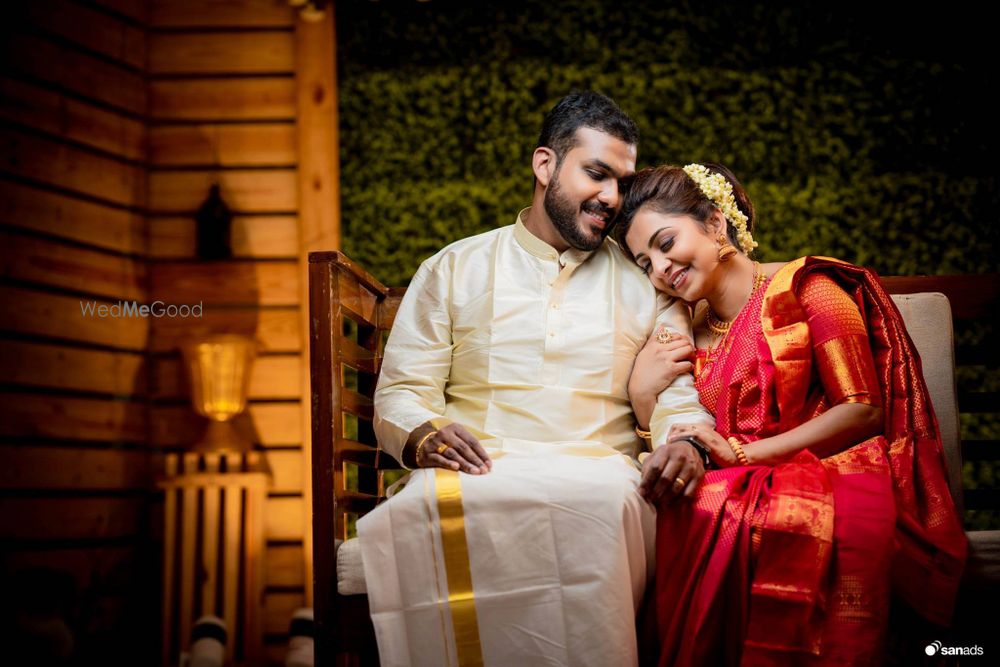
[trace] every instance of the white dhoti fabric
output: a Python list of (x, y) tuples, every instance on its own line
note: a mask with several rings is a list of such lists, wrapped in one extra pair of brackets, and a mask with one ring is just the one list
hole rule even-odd
[[(654, 564), (655, 511), (635, 492), (640, 476), (632, 461), (611, 448), (591, 443), (537, 443), (503, 440), (502, 451), (488, 446), (495, 465), (489, 474), (476, 476), (429, 468), (413, 472), (402, 491), (357, 522), (369, 599), (383, 667), (410, 665), (431, 666), (481, 664), (492, 667), (543, 665), (610, 666), (638, 664), (635, 618)], [(455, 530), (442, 533), (440, 493), (444, 484), (460, 487), (459, 524), (464, 525), (465, 552), (455, 546)], [(466, 577), (471, 574), (471, 605), (469, 591), (454, 590), (467, 561)], [(455, 554), (463, 555), (456, 567)]]

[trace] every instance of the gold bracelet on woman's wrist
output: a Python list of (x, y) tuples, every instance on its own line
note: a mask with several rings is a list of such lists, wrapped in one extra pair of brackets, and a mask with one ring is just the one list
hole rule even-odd
[(419, 467), (419, 457), (421, 452), (423, 448), (429, 440), (439, 432), (438, 430), (432, 430), (426, 434), (420, 439), (415, 448), (415, 461)]
[(646, 430), (642, 430), (637, 424), (635, 430), (636, 435), (642, 439), (651, 447), (652, 443), (651, 437), (652, 437), (651, 431)]
[(750, 465), (749, 460), (743, 449), (742, 445), (737, 438), (731, 436), (727, 440), (739, 463), (744, 466)]

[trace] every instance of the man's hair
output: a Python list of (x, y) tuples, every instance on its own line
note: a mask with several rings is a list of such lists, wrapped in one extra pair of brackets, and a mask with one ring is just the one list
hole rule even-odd
[(583, 126), (606, 133), (631, 145), (638, 145), (639, 131), (634, 121), (618, 107), (614, 101), (603, 94), (588, 91), (571, 93), (560, 100), (548, 113), (544, 119), (537, 146), (549, 148), (556, 152), (559, 162), (576, 144), (576, 131)]

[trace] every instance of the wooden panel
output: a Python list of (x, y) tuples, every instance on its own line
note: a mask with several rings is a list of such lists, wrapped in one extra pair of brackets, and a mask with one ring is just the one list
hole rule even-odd
[(144, 301), (145, 264), (137, 260), (94, 250), (84, 249), (34, 237), (15, 234), (0, 230), (0, 277), (64, 288), (116, 299)]
[(141, 490), (150, 488), (157, 469), (150, 452), (141, 450), (105, 449), (91, 449), (78, 447), (46, 447), (27, 445), (0, 445), (0, 456), (5, 464), (0, 467), (0, 488), (7, 489)]
[(279, 31), (162, 33), (151, 35), (149, 45), (149, 71), (151, 75), (168, 74), (264, 73), (273, 74), (289, 73), (294, 69), (293, 32), (286, 30)]
[(149, 161), (151, 165), (162, 166), (182, 165), (187, 166), (292, 166), (296, 163), (295, 126), (291, 123), (253, 123), (249, 124), (208, 124), (152, 127), (149, 132)]
[(144, 442), (146, 438), (144, 407), (140, 402), (81, 398), (0, 392), (0, 404), (4, 404), (4, 419), (0, 420), (0, 435), (7, 437), (31, 437), (79, 440)]
[(64, 195), (53, 193), (0, 178), (0, 222), (78, 241), (123, 252), (142, 254), (145, 250), (142, 216), (136, 213), (80, 200)]
[(144, 498), (116, 498), (0, 498), (0, 534), (11, 540), (56, 539), (86, 539), (127, 537), (139, 534)]
[(36, 36), (15, 34), (0, 42), (4, 62), (14, 70), (48, 82), (92, 100), (99, 101), (135, 115), (144, 115), (146, 107), (146, 85), (142, 75), (92, 56), (87, 55), (72, 47), (64, 46)]
[(55, 141), (23, 133), (7, 128), (0, 128), (0, 145), (3, 151), (3, 160), (0, 164), (0, 168), (8, 172), (56, 186), (72, 190), (126, 206), (142, 204), (145, 183), (143, 171), (138, 167)]
[(144, 129), (142, 123), (126, 116), (71, 98), (46, 88), (0, 76), (0, 118), (15, 122), (134, 160), (143, 160)]
[(290, 77), (250, 77), (244, 78), (151, 81), (150, 86), (150, 117), (161, 120), (293, 120), (295, 112), (295, 99), (294, 80)]
[(275, 352), (292, 352), (301, 350), (298, 308), (261, 309), (253, 307), (211, 307), (204, 309), (203, 316), (195, 320), (188, 320), (180, 318), (163, 318), (156, 321), (152, 331), (151, 352), (168, 352), (177, 349), (178, 343), (189, 336), (195, 338), (217, 333), (236, 333), (254, 337), (263, 347), (262, 351)]
[[(148, 0), (93, 0), (96, 4), (107, 8), (115, 13), (120, 14), (140, 23), (146, 23), (148, 20)], [(209, 5), (212, 3), (200, 3)]]
[(256, 170), (191, 171), (149, 172), (149, 206), (151, 211), (174, 213), (192, 213), (197, 211), (207, 196), (212, 183), (216, 181), (220, 184), (222, 196), (232, 211), (239, 212), (293, 212), (297, 206), (296, 173), (293, 169), (254, 169)]
[[(249, 399), (300, 399), (298, 376), (300, 369), (300, 360), (299, 356), (278, 355), (256, 357), (253, 365), (249, 390)], [(186, 372), (178, 356), (156, 359), (154, 363), (155, 374), (154, 387), (154, 397), (158, 399), (187, 397), (189, 393)]]
[[(300, 405), (297, 401), (286, 403), (251, 403), (248, 410), (255, 438), (260, 445), (271, 446), (296, 445), (301, 442)], [(151, 412), (151, 437), (154, 444), (161, 446), (177, 446), (190, 444), (196, 440), (208, 421), (195, 415), (188, 406), (155, 406)]]
[[(234, 216), (231, 228), (231, 247), (235, 258), (294, 258), (297, 252), (298, 238), (297, 219), (293, 216)], [(192, 217), (155, 217), (148, 220), (150, 256), (157, 258), (193, 258), (196, 253), (196, 225)]]
[(99, 392), (123, 396), (146, 394), (146, 372), (143, 355), (139, 353), (102, 351), (49, 344), (17, 341), (1, 341), (0, 346), (0, 384), (18, 384), (56, 389)]
[(266, 586), (277, 587), (299, 587), (304, 586), (304, 554), (301, 545), (271, 545), (266, 548), (265, 571), (265, 580)]
[(29, 22), (61, 37), (137, 69), (145, 67), (145, 35), (141, 28), (99, 11), (65, 0), (35, 0), (24, 4), (25, 17)]
[[(40, 292), (28, 289), (0, 286), (0, 308), (3, 314), (0, 323), (1, 330), (106, 345), (128, 350), (141, 350), (145, 348), (149, 328), (147, 319), (140, 317), (112, 317), (102, 318), (96, 315), (84, 315), (83, 307), (92, 303), (112, 305), (109, 301), (83, 299)], [(182, 318), (162, 318), (176, 327), (183, 327), (186, 320)]]
[(8, 573), (43, 568), (65, 573), (71, 576), (78, 591), (87, 591), (99, 587), (102, 593), (106, 595), (120, 594), (129, 591), (134, 584), (138, 566), (135, 549), (129, 546), (106, 546), (91, 548), (45, 549), (23, 549), (6, 551), (4, 561)]
[(304, 593), (270, 592), (265, 595), (264, 610), (265, 615), (264, 630), (265, 634), (272, 635), (287, 635), (294, 612), (304, 605)]
[(268, 499), (265, 504), (265, 535), (268, 540), (301, 540), (303, 536), (305, 506), (302, 497), (277, 497)]
[(265, 456), (273, 476), (270, 491), (277, 493), (301, 493), (303, 489), (303, 459), (301, 450), (269, 450)]
[(267, 262), (239, 261), (222, 262), (185, 263), (161, 262), (150, 265), (150, 298), (179, 303), (232, 304), (247, 305), (256, 304), (272, 306), (297, 305), (300, 270), (296, 262), (271, 261)]
[(290, 27), (294, 21), (294, 12), (287, 2), (275, 0), (232, 0), (216, 1), (207, 3), (199, 0), (153, 0), (150, 4), (150, 27)]

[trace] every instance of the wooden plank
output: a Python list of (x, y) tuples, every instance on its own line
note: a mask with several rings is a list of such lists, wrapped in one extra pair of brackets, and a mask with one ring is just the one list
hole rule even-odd
[(139, 535), (144, 498), (88, 498), (19, 498), (1, 497), (0, 502), (0, 534), (9, 540), (57, 540), (119, 538)]
[(303, 536), (305, 506), (302, 497), (276, 497), (268, 498), (265, 504), (265, 535), (267, 540), (301, 540)]
[(264, 631), (266, 635), (288, 635), (293, 614), (298, 608), (303, 607), (305, 598), (303, 593), (282, 592), (268, 592), (265, 598), (264, 611), (265, 620)]
[(149, 128), (149, 163), (154, 166), (190, 166), (195, 167), (294, 166), (297, 161), (295, 124), (290, 123), (243, 123), (237, 124), (163, 125)]
[(103, 12), (65, 0), (35, 0), (24, 4), (24, 18), (32, 24), (86, 48), (127, 64), (136, 69), (144, 69), (146, 56), (145, 47), (146, 41), (144, 31), (139, 27)]
[(70, 575), (78, 591), (84, 591), (98, 585), (104, 595), (114, 595), (128, 592), (132, 585), (140, 565), (137, 561), (135, 548), (130, 546), (100, 546), (56, 549), (34, 548), (4, 550), (5, 574), (16, 575), (21, 570), (46, 569)]
[(45, 87), (5, 77), (0, 77), (0, 118), (11, 121), (130, 159), (139, 161), (144, 159), (143, 148), (145, 129), (140, 121), (67, 96)]
[[(269, 446), (298, 445), (301, 441), (300, 403), (296, 402), (285, 403), (251, 403), (248, 408), (249, 418), (258, 444)], [(186, 406), (154, 406), (150, 413), (150, 430), (153, 443), (159, 446), (176, 446), (187, 445), (195, 442), (206, 422)]]
[(295, 450), (271, 450), (266, 453), (266, 459), (272, 474), (271, 492), (278, 493), (301, 493), (303, 484), (303, 457), (301, 449)]
[(70, 289), (115, 299), (145, 301), (146, 264), (134, 258), (111, 255), (102, 251), (85, 249), (45, 239), (13, 233), (0, 229), (0, 277)]
[(8, 225), (34, 230), (100, 247), (127, 253), (141, 254), (145, 252), (144, 222), (141, 214), (86, 201), (0, 178), (0, 222)]
[(198, 338), (209, 334), (226, 333), (244, 334), (255, 338), (262, 346), (262, 351), (275, 352), (295, 352), (301, 349), (298, 309), (278, 309), (250, 307), (209, 307), (203, 311), (203, 316), (192, 321), (181, 318), (160, 318), (153, 323), (150, 351), (161, 353), (176, 350), (179, 343), (187, 338)]
[(113, 441), (144, 442), (146, 438), (146, 422), (143, 403), (139, 402), (25, 394), (7, 391), (0, 393), (0, 404), (5, 405), (4, 418), (0, 420), (0, 435), (13, 438), (29, 437), (50, 438), (69, 441)]
[[(169, 489), (164, 492), (163, 539), (163, 585), (161, 596), (161, 665), (168, 665), (174, 650), (174, 635), (173, 630), (175, 622), (175, 584), (177, 565), (176, 560), (176, 546), (178, 519), (179, 491)], [(166, 454), (164, 472), (168, 478), (175, 477), (180, 471), (180, 454)]]
[(99, 392), (124, 396), (133, 395), (140, 396), (146, 393), (146, 373), (143, 354), (130, 352), (114, 352), (77, 348), (60, 345), (9, 340), (0, 344), (0, 383), (17, 384), (54, 389)]
[(46, 82), (77, 94), (87, 99), (100, 102), (141, 117), (146, 111), (146, 83), (143, 75), (139, 73), (86, 54), (75, 48), (55, 43), (47, 39), (33, 35), (13, 34), (0, 42), (0, 47), (3, 60), (12, 70)]
[(149, 49), (149, 72), (152, 76), (163, 74), (217, 74), (226, 73), (283, 74), (292, 72), (294, 68), (293, 34), (287, 30), (236, 32), (184, 32), (154, 33), (150, 36)]
[[(149, 15), (148, 0), (92, 0), (98, 5), (105, 7), (114, 12), (129, 18), (136, 22), (144, 24), (148, 21)], [(204, 4), (212, 4), (210, 3), (201, 3)]]
[(152, 487), (154, 476), (153, 458), (149, 451), (113, 449), (92, 449), (77, 447), (46, 447), (16, 444), (10, 445), (0, 445), (0, 459), (5, 463), (0, 468), (0, 489), (110, 490), (144, 490)]
[(9, 128), (0, 127), (0, 144), (4, 152), (0, 167), (3, 171), (57, 187), (70, 190), (125, 206), (141, 206), (144, 199), (145, 177), (141, 168), (60, 142), (31, 135)]
[[(242, 567), (240, 556), (241, 525), (240, 520), (243, 504), (243, 491), (237, 484), (227, 486), (224, 490), (223, 502), (225, 515), (224, 520), (224, 540), (223, 551), (224, 557), (229, 566), (225, 568), (223, 583), (223, 612), (222, 617), (225, 621), (227, 628), (235, 629), (239, 612), (238, 595), (238, 586), (240, 571)], [(232, 657), (236, 641), (227, 642), (227, 656)]]
[[(260, 653), (263, 635), (263, 615), (260, 611), (265, 605), (264, 586), (264, 566), (265, 538), (264, 534), (265, 490), (261, 486), (247, 490), (244, 531), (246, 544), (246, 571), (244, 579), (245, 598), (249, 613), (245, 615), (247, 622), (244, 639), (246, 661), (251, 664), (259, 664)], [(251, 452), (247, 456), (248, 468), (259, 469), (260, 460), (258, 452)]]
[[(279, 356), (262, 356), (255, 359), (252, 370), (248, 397), (252, 400), (257, 399), (300, 399), (298, 377), (301, 362), (299, 356), (281, 355)], [(186, 398), (189, 394), (186, 372), (179, 357), (157, 358), (154, 363), (154, 397), (158, 399), (171, 398)], [(2, 348), (0, 348), (0, 358), (2, 358)]]
[(290, 27), (294, 21), (294, 11), (287, 2), (280, 2), (273, 0), (218, 0), (208, 3), (197, 0), (151, 0), (150, 5), (150, 27), (157, 28), (250, 27)]
[[(216, 586), (220, 572), (219, 556), (220, 552), (220, 530), (222, 518), (220, 514), (222, 488), (218, 486), (208, 486), (203, 491), (202, 554), (202, 571), (204, 575), (201, 586), (201, 614), (217, 614)], [(205, 473), (219, 473), (219, 455), (208, 455), (204, 458), (206, 463)]]
[(372, 325), (376, 324), (377, 300), (376, 295), (345, 272), (338, 272), (337, 277), (340, 288), (340, 306), (358, 322)]
[(157, 120), (185, 120), (206, 121), (231, 120), (293, 120), (295, 115), (295, 90), (294, 79), (290, 77), (259, 77), (185, 80), (161, 80), (151, 81), (149, 87), (149, 109), (151, 118)]
[(173, 303), (235, 304), (240, 305), (291, 306), (298, 305), (299, 267), (295, 261), (277, 261), (261, 262), (235, 260), (224, 262), (156, 262), (149, 267), (150, 285), (150, 298)]
[[(310, 251), (337, 249), (341, 247), (340, 187), (337, 82), (334, 10), (332, 6), (315, 21), (297, 20), (295, 24), (295, 45), (298, 134), (298, 159), (299, 210), (301, 223), (299, 257), (301, 265), (308, 268), (308, 255)], [(306, 410), (303, 416), (303, 454), (308, 461), (311, 454), (311, 415)], [(300, 377), (302, 396), (310, 395), (311, 374), (308, 348)], [(310, 471), (304, 465), (302, 487), (306, 504), (311, 507), (313, 488)], [(304, 515), (304, 547), (312, 554), (312, 516)], [(304, 304), (310, 303), (309, 287), (303, 280), (299, 301)], [(302, 331), (309, 331), (309, 318), (315, 315), (302, 309)], [(313, 605), (313, 589), (310, 585), (306, 591), (306, 604)], [(310, 558), (306, 563), (308, 581), (313, 581), (312, 562)], [(326, 660), (320, 650), (320, 662)]]
[[(181, 517), (180, 540), (181, 558), (179, 582), (181, 587), (179, 599), (179, 636), (183, 642), (191, 636), (195, 611), (194, 606), (196, 579), (195, 575), (196, 561), (196, 532), (199, 519), (198, 502), (198, 489), (194, 487), (181, 489)], [(196, 454), (184, 454), (184, 472), (190, 472), (195, 468)]]
[[(297, 252), (298, 240), (298, 228), (295, 216), (234, 216), (231, 225), (231, 246), (234, 258), (294, 258)], [(196, 253), (196, 224), (192, 216), (184, 217), (153, 217), (148, 220), (150, 257), (164, 259), (194, 258)]]
[(163, 213), (183, 213), (194, 214), (204, 201), (213, 182), (219, 182), (222, 197), (233, 212), (286, 213), (295, 210), (297, 205), (296, 194), (295, 171), (290, 169), (254, 169), (256, 170), (198, 171), (184, 171), (150, 172), (149, 177), (149, 205), (151, 211)]
[(266, 550), (265, 564), (265, 582), (267, 586), (288, 588), (293, 587), (301, 587), (305, 584), (303, 567), (304, 563), (304, 553), (301, 545), (282, 545), (269, 545)]
[[(0, 286), (0, 310), (3, 314), (0, 324), (0, 330), (107, 345), (129, 350), (142, 350), (146, 347), (149, 325), (148, 318), (136, 317), (100, 317), (95, 310), (92, 314), (85, 313), (83, 309), (101, 305), (111, 306), (114, 302), (50, 294), (24, 288)], [(162, 320), (183, 322), (184, 318), (161, 318)]]

